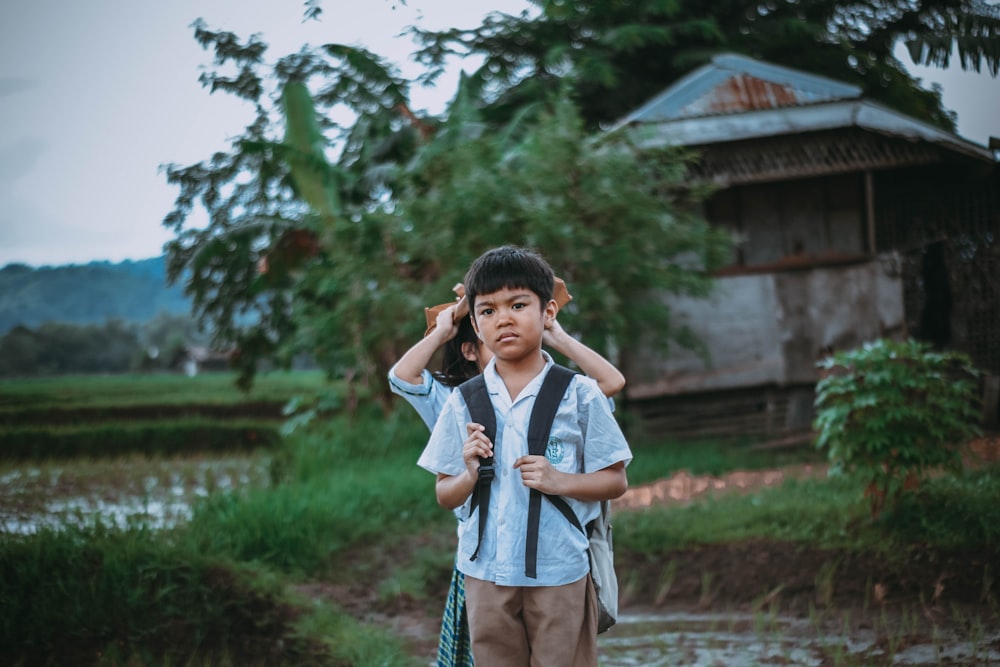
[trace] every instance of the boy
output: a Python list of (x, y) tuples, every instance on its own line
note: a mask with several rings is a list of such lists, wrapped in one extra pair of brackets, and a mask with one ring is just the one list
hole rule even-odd
[[(486, 252), (471, 265), (464, 281), (475, 331), (494, 357), (482, 372), (496, 416), (496, 442), (489, 442), (481, 425), (472, 423), (461, 391), (451, 393), (417, 464), (437, 475), (436, 493), (439, 504), (449, 509), (460, 508), (458, 567), (466, 576), (466, 595), (474, 661), (478, 667), (580, 667), (597, 665), (596, 601), (590, 579), (586, 537), (548, 501), (541, 502), (536, 557), (526, 558), (529, 495), (531, 490), (564, 497), (583, 526), (598, 516), (600, 501), (618, 497), (627, 489), (626, 467), (632, 454), (605, 398), (594, 380), (576, 374), (559, 404), (544, 456), (529, 456), (526, 435), (535, 398), (553, 360), (541, 349), (545, 323), (556, 315), (556, 304), (552, 299), (553, 271), (539, 255), (521, 248), (506, 246)], [(469, 511), (482, 457), (495, 458), (486, 522), (480, 536), (478, 511)]]

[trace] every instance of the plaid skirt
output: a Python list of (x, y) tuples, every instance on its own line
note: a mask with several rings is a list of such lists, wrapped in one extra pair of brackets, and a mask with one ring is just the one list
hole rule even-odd
[(465, 591), (465, 576), (455, 568), (453, 572), (443, 618), (438, 650), (437, 667), (472, 667), (473, 663), (466, 606)]

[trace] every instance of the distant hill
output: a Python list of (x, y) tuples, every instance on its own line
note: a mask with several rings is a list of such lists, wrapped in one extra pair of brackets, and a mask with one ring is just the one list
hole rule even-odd
[(109, 319), (119, 319), (129, 322), (147, 322), (161, 312), (173, 314), (186, 314), (191, 312), (190, 300), (184, 295), (180, 285), (166, 286), (165, 257), (125, 262), (115, 264), (105, 261), (86, 264), (34, 268), (21, 264), (10, 264), (0, 270), (0, 336), (19, 325), (33, 328), (48, 321), (80, 324), (102, 323)]

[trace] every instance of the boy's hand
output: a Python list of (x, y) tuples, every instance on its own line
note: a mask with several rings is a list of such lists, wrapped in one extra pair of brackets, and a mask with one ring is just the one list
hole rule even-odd
[(480, 458), (488, 458), (493, 456), (492, 444), (485, 434), (484, 427), (480, 424), (474, 422), (467, 424), (467, 429), (468, 437), (463, 446), (463, 459), (467, 469), (473, 479), (477, 479), (480, 462)]
[(513, 467), (520, 470), (524, 486), (549, 494), (563, 495), (560, 485), (566, 474), (555, 469), (544, 455), (528, 455), (517, 458)]

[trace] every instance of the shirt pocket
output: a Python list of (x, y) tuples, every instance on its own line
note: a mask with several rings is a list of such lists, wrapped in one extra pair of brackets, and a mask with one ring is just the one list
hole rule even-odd
[(578, 434), (570, 433), (561, 429), (552, 429), (545, 450), (545, 457), (554, 468), (562, 472), (573, 473), (581, 472), (581, 465), (582, 441)]

